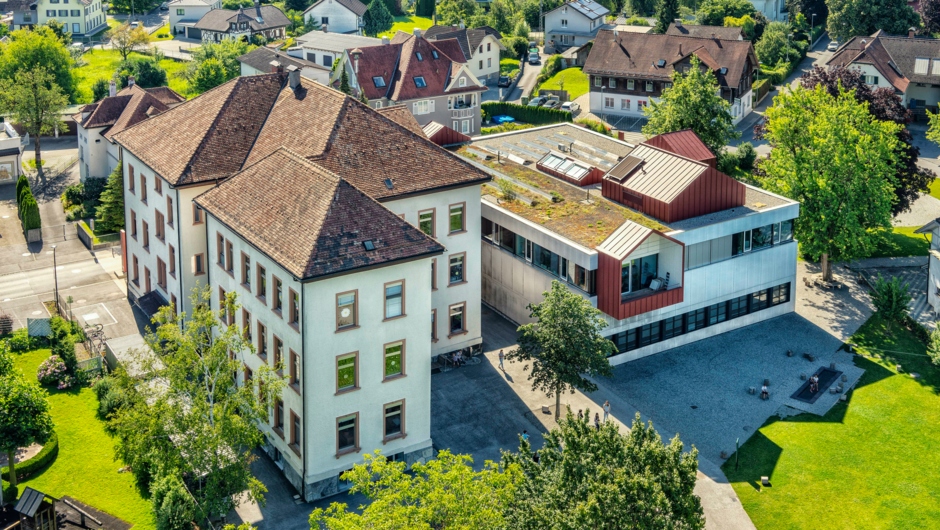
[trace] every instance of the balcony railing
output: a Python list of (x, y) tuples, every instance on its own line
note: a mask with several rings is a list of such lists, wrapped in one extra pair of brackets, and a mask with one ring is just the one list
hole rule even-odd
[(456, 119), (465, 118), (469, 118), (475, 116), (476, 107), (464, 107), (466, 108), (452, 109), (452, 118)]

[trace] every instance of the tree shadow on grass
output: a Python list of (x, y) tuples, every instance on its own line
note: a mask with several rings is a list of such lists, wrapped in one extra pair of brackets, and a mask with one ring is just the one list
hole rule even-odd
[[(722, 470), (730, 482), (745, 482), (752, 486), (757, 492), (761, 490), (760, 477), (767, 476), (773, 484), (773, 473), (782, 453), (783, 449), (764, 435), (763, 432), (757, 431), (741, 447), (739, 451), (726, 460), (722, 466)], [(774, 416), (765, 426), (779, 420)], [(736, 457), (739, 459), (736, 466)]]
[[(870, 384), (887, 376), (898, 375), (912, 378), (921, 385), (930, 389), (935, 395), (940, 394), (940, 367), (933, 365), (926, 353), (926, 345), (917, 338), (914, 334), (899, 323), (887, 321), (876, 314), (851, 338), (859, 354), (855, 358), (856, 365), (867, 370), (859, 385)], [(878, 379), (870, 380), (869, 371), (884, 374)], [(895, 369), (898, 365), (902, 366), (900, 373)], [(911, 374), (917, 374), (916, 378)]]

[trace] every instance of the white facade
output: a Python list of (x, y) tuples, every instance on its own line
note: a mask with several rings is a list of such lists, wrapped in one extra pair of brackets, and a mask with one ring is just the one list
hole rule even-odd
[(305, 23), (312, 19), (318, 22), (322, 26), (326, 26), (327, 31), (334, 33), (351, 34), (361, 34), (362, 18), (341, 3), (334, 0), (323, 0), (317, 2), (306, 10), (303, 15)]
[(77, 134), (79, 150), (79, 160), (80, 178), (83, 183), (88, 178), (107, 178), (119, 163), (119, 147), (101, 135), (107, 128), (96, 128), (86, 129), (78, 122), (77, 127)]
[(592, 40), (600, 29), (604, 27), (605, 23), (603, 15), (592, 19), (568, 5), (562, 5), (544, 15), (544, 25), (546, 38), (545, 45), (552, 43), (563, 48), (571, 46), (581, 46)]
[[(630, 117), (646, 117), (643, 109), (660, 99), (656, 97), (596, 91), (592, 88), (589, 94), (590, 112), (609, 121), (605, 116)], [(732, 122), (735, 126), (753, 111), (752, 100), (753, 90), (748, 90), (742, 98), (737, 98), (732, 102), (729, 112), (732, 117)]]
[(356, 35), (339, 34), (334, 32), (313, 31), (296, 38), (298, 45), (288, 50), (288, 55), (316, 63), (331, 69), (335, 60), (344, 55), (346, 49), (379, 45), (383, 43), (381, 39)]
[(498, 39), (492, 35), (487, 34), (476, 48), (471, 51), (471, 58), (467, 64), (471, 72), (476, 78), (485, 83), (490, 84), (497, 83), (500, 71), (499, 63), (500, 59), (500, 50), (503, 48)]
[(15, 182), (21, 173), (24, 142), (9, 122), (4, 122), (0, 128), (0, 184), (12, 183)]
[(168, 3), (169, 11), (169, 19), (170, 31), (174, 34), (186, 34), (187, 28), (193, 26), (209, 11), (213, 9), (221, 9), (222, 5), (221, 0), (174, 0)]
[(750, 0), (756, 11), (760, 12), (770, 21), (787, 21), (788, 16), (786, 12), (785, 13), (786, 5), (785, 0)]
[(931, 234), (931, 242), (928, 255), (927, 303), (933, 310), (935, 315), (940, 317), (940, 218), (917, 230), (916, 233), (924, 234), (927, 233)]
[(36, 7), (39, 25), (44, 25), (51, 20), (55, 20), (65, 23), (66, 29), (72, 33), (73, 37), (91, 35), (107, 28), (106, 13), (101, 0), (92, 0), (86, 4), (79, 0), (73, 0), (72, 4), (65, 0), (38, 0)]

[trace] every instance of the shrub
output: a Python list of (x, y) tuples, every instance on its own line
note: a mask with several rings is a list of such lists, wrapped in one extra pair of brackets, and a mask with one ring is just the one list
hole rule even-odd
[(481, 134), (484, 135), (495, 134), (532, 128), (535, 126), (530, 124), (510, 123), (505, 123), (498, 126), (492, 127), (485, 127), (481, 128)]
[(551, 109), (539, 107), (531, 107), (512, 103), (494, 102), (486, 102), (481, 105), (481, 109), (487, 119), (492, 116), (499, 115), (507, 115), (511, 116), (517, 120), (529, 124), (540, 125), (572, 121), (571, 113), (555, 109)]
[(585, 118), (577, 119), (576, 123), (584, 126), (589, 129), (599, 133), (607, 135), (611, 135), (611, 128), (605, 124), (599, 121)]
[(67, 186), (65, 190), (61, 196), (61, 200), (65, 208), (68, 208), (69, 206), (81, 204), (84, 200), (84, 188), (82, 183)]
[(501, 41), (505, 49), (500, 51), (500, 57), (501, 59), (505, 58), (518, 59), (526, 53), (528, 49), (528, 42), (526, 38), (515, 36), (504, 37)]
[(738, 162), (738, 167), (746, 171), (750, 171), (753, 170), (755, 161), (757, 157), (756, 151), (750, 142), (744, 142), (738, 146), (737, 154)]
[(176, 475), (167, 474), (154, 481), (151, 488), (151, 500), (158, 530), (174, 530), (182, 528), (189, 528), (195, 515), (195, 507), (192, 498), (185, 489), (181, 480)]
[(0, 481), (0, 487), (2, 487), (3, 499), (5, 503), (13, 504), (16, 500), (18, 495), (18, 487), (10, 485), (7, 481)]
[(33, 340), (29, 337), (27, 328), (21, 328), (15, 331), (14, 331), (11, 337), (7, 339), (7, 344), (12, 352), (22, 352), (30, 350), (32, 347)]
[(41, 219), (38, 204), (30, 192), (24, 199), (20, 209), (24, 233), (29, 230), (41, 228)]
[(99, 401), (98, 414), (99, 418), (103, 420), (108, 420), (119, 410), (127, 407), (133, 403), (134, 394), (132, 389), (126, 387), (113, 375), (100, 378), (96, 381), (92, 387)]
[(66, 220), (69, 221), (74, 221), (82, 219), (85, 217), (85, 208), (81, 205), (73, 205), (65, 208)]
[(934, 365), (940, 366), (940, 325), (936, 325), (938, 326), (930, 333), (927, 344), (927, 353)]
[(105, 97), (109, 96), (110, 88), (109, 81), (103, 78), (98, 78), (92, 86), (93, 101), (99, 101)]
[(544, 64), (536, 81), (536, 86), (540, 85), (552, 77), (559, 72), (564, 69), (564, 62), (561, 56), (556, 54), (551, 56), (545, 60)]
[(21, 193), (24, 189), (30, 190), (30, 185), (28, 179), (24, 173), (18, 179), (16, 185), (16, 195), (19, 205), (19, 200)]
[(94, 178), (88, 177), (83, 184), (83, 193), (85, 201), (98, 201), (102, 192), (103, 192), (107, 183), (107, 178)]
[[(31, 458), (16, 465), (16, 475), (18, 480), (21, 481), (39, 472), (52, 462), (56, 458), (59, 449), (57, 435), (53, 433), (37, 454)], [(7, 481), (9, 480), (9, 467), (4, 467), (0, 478)]]
[[(13, 324), (13, 320), (12, 316), (5, 314), (0, 314), (0, 335), (4, 335), (12, 332)], [(0, 346), (0, 351), (2, 351), (2, 346)]]
[(883, 318), (898, 322), (903, 322), (908, 313), (908, 304), (912, 298), (909, 292), (909, 288), (907, 284), (902, 282), (899, 277), (894, 277), (890, 280), (885, 280), (880, 274), (875, 281), (871, 295), (872, 302), (877, 312), (881, 314)]
[(52, 355), (58, 357), (64, 362), (69, 372), (74, 373), (77, 362), (74, 349), (74, 344), (84, 339), (82, 330), (77, 329), (77, 324), (67, 321), (61, 317), (55, 316), (50, 319), (50, 323), (51, 333), (49, 339), (52, 346)]
[(517, 193), (515, 185), (510, 181), (506, 179), (496, 179), (498, 187), (501, 193), (502, 199), (509, 201), (514, 201), (517, 197)]
[(645, 18), (635, 15), (634, 15), (624, 21), (626, 25), (639, 26), (643, 26), (648, 27), (650, 26), (649, 21)]

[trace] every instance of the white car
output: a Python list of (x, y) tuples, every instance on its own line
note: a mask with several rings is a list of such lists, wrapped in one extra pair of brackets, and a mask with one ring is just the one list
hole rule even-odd
[(838, 49), (839, 45), (838, 41), (833, 40), (829, 43), (827, 47), (827, 51), (835, 51)]
[(573, 101), (569, 101), (563, 103), (560, 108), (560, 110), (566, 111), (570, 113), (575, 114), (580, 110), (580, 105)]

